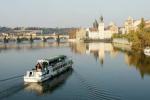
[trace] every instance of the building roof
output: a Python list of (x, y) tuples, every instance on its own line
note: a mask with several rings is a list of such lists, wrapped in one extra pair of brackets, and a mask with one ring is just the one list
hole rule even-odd
[(97, 32), (99, 30), (96, 28), (90, 28), (88, 29), (92, 32)]
[(109, 30), (110, 28), (110, 26), (108, 26), (103, 29), (105, 30)]
[(145, 25), (146, 28), (150, 28), (150, 23), (146, 23), (146, 27)]

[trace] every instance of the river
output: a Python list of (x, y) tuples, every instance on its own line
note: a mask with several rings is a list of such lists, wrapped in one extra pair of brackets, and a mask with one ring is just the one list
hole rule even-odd
[[(117, 46), (110, 43), (78, 43), (80, 42), (74, 43), (62, 42), (58, 43), (54, 42), (47, 42), (45, 43), (36, 41), (38, 42), (30, 43), (26, 42), (18, 44), (16, 43), (8, 43), (6, 44), (0, 43), (0, 100), (61, 100), (150, 100), (150, 66), (150, 57), (148, 57), (143, 54), (130, 53), (130, 48), (125, 46)], [(49, 80), (43, 83), (38, 83), (24, 84), (23, 80), (23, 76), (27, 70), (31, 70), (34, 66), (38, 59), (47, 58), (60, 54), (64, 54), (73, 59), (74, 64), (73, 65), (73, 69), (51, 80)]]

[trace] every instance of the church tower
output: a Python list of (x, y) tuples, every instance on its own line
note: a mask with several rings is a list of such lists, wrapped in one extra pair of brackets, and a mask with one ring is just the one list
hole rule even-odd
[(100, 32), (104, 32), (104, 26), (103, 15), (102, 17), (101, 15), (100, 20), (98, 27), (98, 31)]

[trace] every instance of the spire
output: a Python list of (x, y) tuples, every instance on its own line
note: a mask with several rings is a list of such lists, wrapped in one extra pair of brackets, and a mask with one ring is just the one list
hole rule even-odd
[(103, 16), (100, 17), (100, 22), (103, 22)]

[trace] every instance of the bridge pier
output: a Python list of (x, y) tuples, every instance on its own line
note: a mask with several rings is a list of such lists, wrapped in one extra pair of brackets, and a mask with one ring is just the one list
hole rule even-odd
[(60, 38), (58, 34), (56, 40), (59, 44), (60, 41)]
[(17, 43), (20, 43), (21, 41), (21, 39), (18, 35), (16, 41), (17, 39)]
[(31, 34), (30, 37), (30, 41), (31, 43), (35, 41), (33, 39)]
[(9, 39), (5, 36), (3, 40), (5, 42), (3, 43), (8, 43), (9, 41)]
[(43, 42), (47, 42), (47, 40), (44, 36), (43, 38)]

